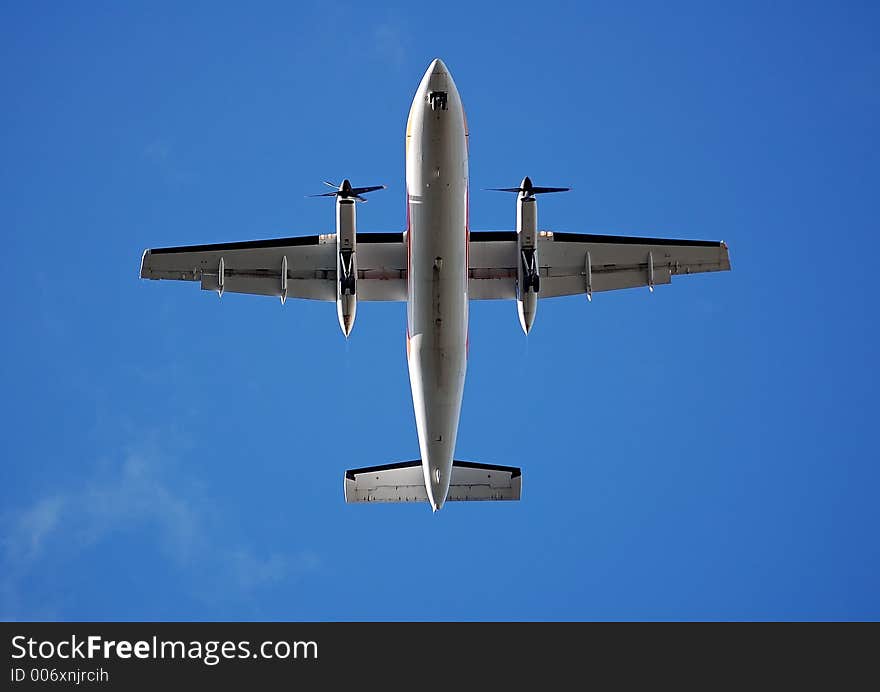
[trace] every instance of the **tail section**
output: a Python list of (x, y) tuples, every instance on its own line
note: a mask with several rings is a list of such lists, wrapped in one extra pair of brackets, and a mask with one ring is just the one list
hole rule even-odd
[[(345, 498), (348, 503), (388, 502), (428, 502), (421, 460), (346, 470), (344, 484)], [(508, 500), (520, 500), (522, 477), (520, 468), (460, 461), (454, 461), (447, 501)]]

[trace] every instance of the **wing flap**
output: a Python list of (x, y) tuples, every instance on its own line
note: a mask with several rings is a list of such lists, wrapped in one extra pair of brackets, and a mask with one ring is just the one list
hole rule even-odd
[(469, 236), (469, 269), (468, 296), (472, 300), (514, 299), (516, 295), (517, 244), (515, 231), (472, 231)]
[(407, 283), (406, 279), (407, 255), (402, 233), (357, 233), (358, 299), (369, 301), (407, 301)]
[[(223, 292), (280, 297), (282, 293), (281, 283), (282, 277), (280, 272), (275, 275), (269, 275), (239, 272), (224, 272)], [(328, 301), (336, 301), (336, 291), (335, 280), (315, 277), (288, 277), (287, 286), (287, 298), (295, 298)], [(219, 291), (219, 273), (201, 273), (201, 290)]]

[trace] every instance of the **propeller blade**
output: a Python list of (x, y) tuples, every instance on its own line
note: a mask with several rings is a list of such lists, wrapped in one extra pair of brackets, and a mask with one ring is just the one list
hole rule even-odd
[(361, 187), (356, 188), (352, 187), (346, 178), (341, 185), (337, 187), (334, 183), (327, 181), (322, 182), (329, 187), (334, 188), (332, 192), (308, 195), (305, 197), (334, 197), (342, 199), (354, 199), (360, 202), (365, 202), (367, 201), (362, 195), (379, 190), (386, 189), (385, 185)]
[(386, 185), (377, 185), (379, 186), (374, 186), (354, 188), (351, 189), (351, 194), (358, 195), (367, 193), (372, 192), (377, 190), (386, 189)]
[(532, 187), (530, 191), (534, 194), (552, 193), (569, 191), (572, 189), (569, 187)]
[(526, 178), (526, 185), (522, 187), (508, 188), (484, 188), (485, 190), (492, 191), (499, 191), (513, 193), (523, 193), (527, 195), (548, 193), (563, 192), (573, 189), (569, 187), (544, 187), (532, 186), (530, 180)]

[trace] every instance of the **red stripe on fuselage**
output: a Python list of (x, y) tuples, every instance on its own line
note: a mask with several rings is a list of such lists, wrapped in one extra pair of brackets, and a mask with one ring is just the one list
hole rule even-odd
[(411, 277), (411, 234), (412, 232), (410, 210), (410, 198), (408, 190), (408, 185), (406, 185), (406, 206), (407, 210), (406, 241), (406, 259), (407, 263), (406, 267), (407, 275), (407, 303), (406, 326), (406, 350), (407, 360), (409, 360), (410, 350), (410, 329), (411, 293), (412, 282)]

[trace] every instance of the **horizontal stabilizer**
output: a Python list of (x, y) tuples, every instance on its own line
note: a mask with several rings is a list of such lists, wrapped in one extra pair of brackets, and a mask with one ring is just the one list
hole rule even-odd
[[(420, 460), (348, 470), (345, 474), (345, 498), (347, 503), (381, 502), (428, 502), (424, 473)], [(521, 493), (521, 472), (520, 468), (459, 461), (454, 461), (447, 501), (506, 500), (519, 500)]]
[(459, 461), (454, 461), (450, 486), (446, 501), (502, 500), (520, 500), (522, 479), (520, 468)]
[(421, 460), (410, 461), (350, 470), (346, 470), (344, 487), (346, 503), (364, 502), (427, 502), (427, 494)]

